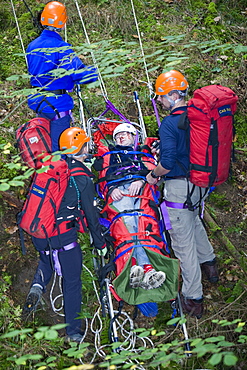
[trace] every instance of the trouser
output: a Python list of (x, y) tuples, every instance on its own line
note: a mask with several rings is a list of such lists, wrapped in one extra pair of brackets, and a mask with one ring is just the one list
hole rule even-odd
[[(130, 210), (139, 209), (140, 205), (140, 198), (136, 197), (136, 198), (132, 197), (124, 196), (121, 200), (112, 202), (112, 205), (120, 212), (126, 211)], [(127, 215), (122, 217), (123, 222), (130, 233), (138, 233), (138, 228), (139, 216), (137, 215)], [(133, 257), (136, 258), (138, 265), (142, 266), (146, 264), (150, 264), (150, 261), (143, 247), (137, 246), (139, 247), (134, 248)], [(130, 183), (128, 183), (118, 187), (121, 192), (125, 194), (129, 194), (129, 190)], [(137, 237), (133, 235), (132, 239), (137, 239)]]
[(50, 131), (52, 147), (52, 152), (54, 152), (60, 150), (59, 145), (59, 138), (62, 132), (66, 129), (70, 127), (70, 124), (72, 119), (70, 114), (63, 115), (61, 111), (61, 118), (59, 118), (53, 114), (38, 113), (38, 117), (43, 117), (47, 119), (51, 120), (50, 125)]
[[(199, 216), (199, 210), (198, 208), (193, 211), (189, 211), (188, 209), (179, 209), (167, 207), (168, 212), (172, 229), (169, 232), (172, 244), (172, 248), (176, 257), (180, 260), (182, 277), (183, 278), (182, 293), (186, 298), (193, 299), (201, 298), (203, 294), (201, 279), (201, 271), (200, 264), (214, 259), (215, 255), (211, 244), (208, 239), (205, 229)], [(185, 202), (187, 193), (187, 179), (174, 179), (165, 181), (164, 194), (165, 200), (181, 204)], [(196, 186), (192, 196), (192, 201), (194, 205), (200, 198), (200, 188)], [(191, 183), (189, 187), (193, 187)]]
[[(82, 272), (82, 255), (80, 246), (77, 242), (76, 245), (73, 249), (58, 252), (58, 258), (61, 266), (62, 278), (63, 278), (62, 283), (64, 303), (65, 322), (70, 325), (66, 327), (66, 333), (70, 335), (81, 332), (81, 320), (77, 319), (77, 318), (81, 311), (82, 293), (81, 270)], [(41, 252), (39, 262), (32, 284), (40, 284), (43, 288), (44, 292), (54, 272), (51, 262), (51, 257)]]

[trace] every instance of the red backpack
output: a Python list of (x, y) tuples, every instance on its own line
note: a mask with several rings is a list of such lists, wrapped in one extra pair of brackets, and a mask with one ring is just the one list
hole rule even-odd
[(40, 154), (45, 153), (51, 153), (50, 123), (47, 119), (38, 117), (36, 117), (27, 122), (22, 125), (16, 130), (16, 134), (17, 146), (20, 151), (21, 156), (23, 160), (29, 167), (36, 168), (36, 161)]
[[(38, 169), (34, 176), (33, 181), (22, 210), (18, 216), (18, 224), (21, 236), (22, 251), (25, 255), (24, 243), (21, 229), (25, 231), (30, 235), (38, 238), (47, 239), (60, 233), (67, 231), (67, 223), (71, 223), (71, 216), (67, 222), (64, 218), (61, 224), (57, 219), (57, 215), (70, 178), (79, 175), (88, 175), (80, 168), (74, 168), (70, 170), (66, 161), (62, 158), (58, 160), (54, 161), (55, 158), (50, 155), (48, 160), (37, 159), (37, 167)], [(78, 227), (80, 232), (86, 232), (86, 225), (84, 222), (84, 213), (78, 209), (72, 211), (74, 217), (78, 222)]]
[[(232, 151), (233, 133), (233, 116), (236, 110), (237, 106), (238, 97), (230, 88), (219, 85), (211, 85), (200, 88), (194, 91), (193, 98), (189, 100), (187, 112), (189, 126), (190, 158), (190, 173), (189, 178), (192, 183), (203, 188), (219, 185), (226, 181), (229, 175), (230, 164)], [(184, 123), (185, 119), (181, 117), (179, 127), (185, 129)]]

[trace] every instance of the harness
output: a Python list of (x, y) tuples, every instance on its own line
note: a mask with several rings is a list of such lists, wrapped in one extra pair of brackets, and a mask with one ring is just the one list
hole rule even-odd
[(50, 251), (41, 251), (39, 252), (45, 255), (51, 255), (52, 257), (53, 263), (53, 267), (58, 276), (62, 276), (62, 274), (60, 262), (58, 257), (58, 253), (70, 250), (78, 246), (78, 243), (76, 242), (72, 242), (74, 243), (71, 243), (58, 249), (54, 249)]

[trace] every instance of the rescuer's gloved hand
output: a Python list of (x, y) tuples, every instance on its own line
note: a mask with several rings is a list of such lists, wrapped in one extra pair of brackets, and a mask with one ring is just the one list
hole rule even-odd
[(101, 249), (97, 249), (97, 252), (99, 256), (101, 256), (105, 257), (108, 251), (108, 249), (109, 248), (105, 247), (104, 248), (100, 250)]

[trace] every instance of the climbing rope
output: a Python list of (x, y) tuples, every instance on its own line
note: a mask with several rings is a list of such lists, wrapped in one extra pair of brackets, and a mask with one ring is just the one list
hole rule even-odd
[[(113, 104), (108, 98), (107, 95), (106, 89), (94, 54), (92, 50), (91, 49), (91, 54), (93, 61), (95, 67), (97, 68), (98, 76), (100, 84), (101, 91), (106, 103), (106, 110), (100, 115), (100, 119), (103, 116), (110, 110), (116, 115), (118, 115), (124, 122), (131, 123)], [(142, 133), (142, 139), (144, 143), (144, 141), (147, 135), (146, 134), (145, 124), (144, 123), (140, 107), (139, 98), (137, 93), (135, 91), (134, 97), (137, 105), (139, 116), (139, 120)], [(74, 0), (78, 13), (88, 45), (91, 45), (85, 25), (82, 16), (77, 0)], [(97, 122), (97, 118), (92, 120), (91, 117), (88, 129), (91, 131), (90, 126)], [(81, 110), (83, 109), (81, 96), (78, 95), (80, 103)], [(84, 121), (82, 125), (85, 125)], [(137, 140), (137, 135), (136, 138)]]
[(19, 36), (19, 37), (21, 44), (25, 59), (26, 65), (28, 65), (27, 63), (27, 59), (25, 51), (25, 48), (23, 42), (22, 36), (21, 34), (19, 25), (15, 10), (14, 5), (12, 0), (10, 0), (14, 16), (18, 32)]
[[(91, 49), (91, 54), (94, 66), (97, 68), (98, 78), (100, 82), (100, 86), (102, 94), (105, 100), (107, 100), (107, 94), (105, 86), (99, 69), (95, 56), (92, 50)], [(91, 45), (86, 28), (83, 20), (82, 16), (77, 0), (74, 0), (77, 10), (80, 20), (82, 25), (86, 40), (89, 46)]]
[(148, 68), (147, 67), (145, 55), (140, 32), (138, 23), (137, 19), (134, 5), (133, 0), (130, 0), (131, 2), (132, 9), (133, 15), (134, 18), (137, 31), (139, 43), (143, 60), (144, 67), (146, 75), (147, 81), (147, 82), (142, 81), (138, 80), (141, 82), (146, 84), (149, 90), (150, 99), (152, 102), (152, 106), (153, 104), (154, 111), (158, 125), (159, 126), (161, 124), (157, 108), (155, 100), (155, 96), (156, 96), (149, 78)]
[(133, 0), (131, 0), (131, 3), (133, 15), (137, 31), (138, 37), (139, 42), (142, 56), (143, 60), (144, 67), (146, 75), (147, 81), (147, 83), (146, 83), (149, 88), (149, 89), (151, 93), (152, 87), (152, 85), (149, 78), (148, 70), (145, 57), (142, 41), (141, 36), (137, 19), (134, 5)]
[[(89, 330), (94, 334), (94, 343), (95, 351), (90, 362), (93, 363), (97, 357), (104, 358), (112, 351), (111, 344), (102, 344), (102, 338), (101, 338), (104, 328), (102, 316), (102, 304), (104, 304), (104, 309), (107, 315), (117, 317), (114, 321), (120, 344), (119, 345), (118, 352), (125, 351), (130, 351), (134, 353), (139, 353), (139, 347), (146, 348), (154, 348), (154, 345), (152, 341), (149, 337), (139, 337), (134, 330), (134, 323), (128, 313), (122, 310), (120, 316), (118, 310), (112, 310), (111, 314), (109, 311), (109, 305), (111, 298), (111, 294), (103, 297), (103, 300), (100, 300), (97, 286), (92, 272), (83, 263), (83, 268), (87, 271), (92, 278), (93, 289), (95, 293), (98, 306), (89, 325), (89, 319), (85, 319), (85, 325), (84, 334), (80, 342), (84, 342)], [(52, 285), (50, 292), (50, 300), (53, 311), (60, 316), (65, 316), (62, 312), (63, 308), (63, 298), (61, 281), (62, 283), (62, 277), (60, 276), (57, 282), (57, 275), (55, 272)], [(129, 359), (129, 363), (134, 364), (136, 369), (145, 370), (143, 366), (137, 361), (134, 362)], [(60, 294), (53, 298), (54, 289), (56, 284), (58, 284)], [(56, 302), (60, 299), (61, 300), (59, 308)], [(83, 363), (81, 357), (79, 362)]]
[[(62, 276), (59, 276), (55, 273), (54, 273), (52, 285), (50, 291), (50, 301), (53, 312), (60, 316), (64, 317), (64, 313), (61, 313), (62, 310), (64, 305), (62, 287)], [(57, 277), (58, 279), (58, 285), (59, 291), (60, 293), (54, 298), (53, 299), (53, 294), (57, 281)], [(60, 306), (58, 307), (57, 308), (58, 303), (56, 302), (59, 300), (61, 300)]]

